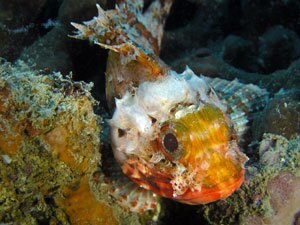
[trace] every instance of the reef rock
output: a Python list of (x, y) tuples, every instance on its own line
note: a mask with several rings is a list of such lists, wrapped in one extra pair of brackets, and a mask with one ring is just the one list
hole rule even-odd
[(259, 140), (264, 133), (271, 133), (281, 135), (287, 138), (291, 138), (292, 137), (300, 134), (300, 109), (299, 94), (299, 90), (292, 89), (288, 91), (282, 90), (276, 94), (274, 98), (270, 100), (266, 107), (263, 111), (261, 115), (255, 118), (253, 123), (252, 130), (255, 140)]
[(204, 213), (206, 218), (210, 224), (241, 224), (245, 225), (280, 224), (291, 224), (296, 225), (299, 220), (300, 184), (300, 137), (289, 140), (279, 135), (265, 134), (257, 150), (259, 151), (259, 161), (251, 164), (247, 168), (247, 177), (244, 183), (239, 190), (227, 199), (201, 207), (200, 212)]
[[(96, 102), (89, 93), (92, 85), (81, 82), (74, 82), (68, 77), (64, 77), (59, 73), (45, 74), (41, 71), (34, 71), (20, 61), (15, 66), (3, 61), (0, 65), (0, 223), (11, 224), (40, 224), (44, 223), (55, 224), (88, 224), (92, 225), (111, 224), (140, 224), (142, 217), (136, 214), (124, 211), (112, 198), (108, 193), (110, 189), (109, 184), (104, 182), (104, 177), (101, 169), (100, 138), (100, 118), (94, 114), (93, 108)], [(99, 189), (93, 190), (96, 185)]]
[[(42, 13), (45, 9), (47, 5), (48, 0), (36, 0), (28, 1), (24, 0), (18, 1), (13, 0), (8, 2), (1, 0), (0, 3), (0, 40), (1, 38), (0, 47), (1, 57), (4, 57), (11, 61), (16, 59), (22, 50), (23, 47), (29, 45), (38, 37), (41, 32), (40, 27), (43, 19)], [(49, 9), (48, 12), (43, 13), (46, 17), (50, 14)]]
[(259, 38), (259, 51), (258, 60), (262, 69), (265, 73), (269, 73), (277, 70), (287, 68), (293, 60), (297, 59), (300, 55), (300, 40), (297, 33), (282, 26), (278, 25), (270, 28), (261, 36)]
[(257, 68), (255, 56), (256, 51), (254, 43), (252, 41), (244, 39), (241, 37), (234, 35), (229, 35), (229, 36), (225, 38), (223, 45), (223, 52), (222, 50), (223, 59), (228, 63), (238, 68), (245, 69), (243, 70), (249, 71), (253, 71), (251, 72), (257, 71)]

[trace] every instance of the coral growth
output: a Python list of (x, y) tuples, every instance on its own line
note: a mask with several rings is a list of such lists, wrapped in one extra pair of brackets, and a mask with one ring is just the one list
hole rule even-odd
[[(100, 156), (98, 151), (100, 141), (98, 136), (99, 132), (97, 117), (93, 112), (94, 101), (89, 93), (91, 86), (83, 83), (74, 83), (68, 79), (64, 79), (60, 74), (46, 75), (39, 75), (39, 71), (32, 71), (25, 65), (21, 63), (16, 68), (7, 63), (3, 63), (1, 67), (1, 75), (0, 79), (1, 87), (1, 99), (0, 106), (1, 110), (0, 149), (2, 158), (1, 165), (1, 200), (0, 220), (4, 222), (19, 221), (24, 215), (24, 221), (28, 220), (30, 224), (38, 223), (42, 221), (67, 221), (68, 216), (71, 221), (73, 215), (64, 214), (62, 208), (56, 209), (56, 201), (64, 201), (63, 191), (63, 187), (72, 187), (76, 190), (81, 177), (96, 169)], [(104, 207), (109, 208), (102, 203)]]
[[(91, 85), (80, 82), (74, 82), (58, 73), (48, 74), (32, 70), (22, 62), (18, 62), (15, 66), (8, 63), (1, 63), (0, 68), (0, 222), (7, 223), (38, 224), (46, 222), (53, 224), (91, 224), (96, 225), (101, 224), (133, 223), (138, 224), (142, 217), (132, 213), (125, 213), (118, 205), (114, 203), (107, 191), (112, 187), (103, 182), (103, 175), (99, 167), (101, 156), (99, 151), (100, 145), (99, 118), (92, 112), (95, 101), (90, 94)], [(99, 174), (98, 179), (92, 179), (97, 170)], [(93, 186), (98, 186), (98, 191), (93, 190)]]

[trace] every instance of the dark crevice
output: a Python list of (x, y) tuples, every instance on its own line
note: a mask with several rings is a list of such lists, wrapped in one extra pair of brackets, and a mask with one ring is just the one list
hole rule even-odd
[(186, 26), (194, 17), (197, 11), (197, 5), (194, 3), (186, 1), (179, 0), (175, 0), (173, 4), (169, 15), (166, 22), (165, 30), (173, 30), (182, 27)]

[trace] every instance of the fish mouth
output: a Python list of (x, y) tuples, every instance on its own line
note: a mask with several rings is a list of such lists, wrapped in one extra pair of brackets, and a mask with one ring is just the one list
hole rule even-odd
[(234, 191), (240, 187), (244, 180), (245, 169), (243, 167), (241, 170), (239, 176), (235, 177), (235, 179), (231, 179), (227, 182), (223, 182), (221, 186), (211, 187), (207, 187), (203, 185), (198, 189), (187, 187), (184, 193), (179, 195), (174, 192), (174, 186), (171, 181), (175, 178), (169, 173), (165, 173), (161, 172), (154, 168), (152, 168), (146, 164), (136, 160), (131, 159), (122, 165), (122, 169), (125, 174), (134, 182), (140, 186), (160, 196), (174, 200), (183, 203), (193, 205), (204, 204), (216, 201), (220, 199), (223, 199), (231, 195)]
[(243, 169), (239, 177), (233, 181), (225, 184), (225, 187), (219, 188), (220, 187), (211, 188), (201, 187), (203, 188), (199, 191), (193, 191), (190, 189), (182, 195), (174, 197), (173, 199), (179, 202), (192, 205), (202, 204), (206, 204), (212, 202), (222, 199), (226, 198), (229, 196), (236, 190), (241, 186), (244, 180), (245, 169)]

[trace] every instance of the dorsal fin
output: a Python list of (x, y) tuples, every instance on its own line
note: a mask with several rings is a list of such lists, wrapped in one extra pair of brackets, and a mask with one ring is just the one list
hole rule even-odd
[(173, 0), (154, 0), (144, 13), (143, 10), (143, 0), (136, 0), (134, 1), (122, 1), (115, 9), (105, 11), (97, 4), (98, 16), (89, 21), (82, 23), (84, 24), (71, 23), (77, 30), (73, 38), (88, 40), (94, 43), (110, 50), (106, 73), (106, 92), (108, 105), (112, 109), (114, 106), (114, 97), (123, 96), (126, 91), (134, 91), (134, 86), (139, 85), (139, 83), (150, 80), (154, 80), (161, 76), (165, 76), (170, 69), (158, 56), (163, 32), (163, 27), (171, 6)]
[(136, 52), (141, 51), (145, 54), (150, 56), (159, 54), (162, 36), (163, 36), (163, 29), (167, 15), (172, 4), (172, 0), (154, 0), (143, 14), (143, 1), (139, 0), (134, 1), (122, 1), (115, 9), (104, 11), (97, 3), (98, 16), (89, 21), (84, 22), (83, 24), (71, 23), (78, 31), (70, 37), (81, 39), (86, 39), (105, 48), (113, 50), (122, 54), (123, 53), (132, 51)]

